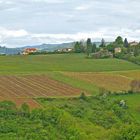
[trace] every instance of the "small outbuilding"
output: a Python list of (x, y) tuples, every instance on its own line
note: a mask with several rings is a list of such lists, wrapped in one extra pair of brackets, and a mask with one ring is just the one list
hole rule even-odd
[(121, 53), (122, 52), (122, 48), (120, 47), (118, 47), (114, 49), (115, 53)]

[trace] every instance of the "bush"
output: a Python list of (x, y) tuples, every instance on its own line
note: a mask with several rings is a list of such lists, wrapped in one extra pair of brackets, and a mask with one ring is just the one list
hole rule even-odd
[(87, 99), (85, 93), (83, 91), (80, 96), (80, 99), (85, 100)]

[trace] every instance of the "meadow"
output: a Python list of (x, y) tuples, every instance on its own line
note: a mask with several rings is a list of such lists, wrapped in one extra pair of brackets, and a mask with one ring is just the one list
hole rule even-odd
[(123, 60), (115, 59), (100, 59), (96, 60), (92, 59), (86, 59), (85, 56), (86, 58), (85, 54), (54, 54), (50, 55), (38, 55), (12, 56), (0, 56), (0, 74), (40, 74), (50, 72), (62, 71), (75, 72), (95, 72), (114, 71), (120, 71), (135, 70), (139, 70), (140, 68), (140, 66), (137, 65)]

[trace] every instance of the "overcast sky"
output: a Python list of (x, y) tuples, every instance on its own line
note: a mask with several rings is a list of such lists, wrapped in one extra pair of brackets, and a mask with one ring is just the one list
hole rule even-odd
[(0, 45), (5, 45), (8, 47), (21, 47), (27, 45), (31, 45), (45, 43), (57, 43), (68, 42), (78, 40), (85, 39), (89, 37), (94, 41), (100, 41), (102, 37), (107, 41), (112, 41), (116, 36), (120, 35), (124, 37), (127, 37), (130, 41), (135, 40), (140, 40), (140, 0), (0, 0)]

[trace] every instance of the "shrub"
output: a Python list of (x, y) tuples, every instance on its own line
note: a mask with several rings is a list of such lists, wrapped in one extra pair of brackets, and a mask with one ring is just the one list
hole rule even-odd
[(86, 96), (84, 92), (82, 92), (80, 96), (80, 99), (85, 100), (86, 100)]

